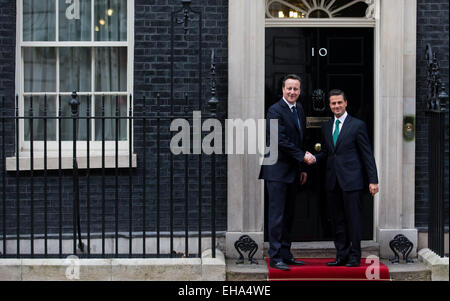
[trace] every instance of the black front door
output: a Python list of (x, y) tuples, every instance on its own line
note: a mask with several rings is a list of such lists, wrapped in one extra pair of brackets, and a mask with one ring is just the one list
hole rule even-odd
[[(286, 74), (294, 73), (300, 76), (302, 80), (300, 100), (303, 106), (307, 118), (306, 141), (306, 148), (314, 154), (320, 150), (320, 128), (322, 123), (332, 117), (328, 104), (327, 93), (332, 89), (341, 89), (346, 93), (348, 101), (347, 113), (366, 122), (371, 140), (373, 143), (374, 63), (373, 53), (374, 37), (372, 28), (266, 28), (265, 102), (266, 110), (282, 97), (281, 80)], [(292, 241), (309, 241), (332, 240), (332, 235), (327, 203), (324, 187), (324, 164), (312, 166), (308, 174), (308, 181), (300, 190), (297, 196), (293, 226), (291, 230)], [(363, 239), (373, 239), (373, 199), (367, 191), (362, 198), (363, 215), (364, 219)], [(267, 189), (265, 195), (266, 221), (267, 219)], [(266, 227), (266, 241), (267, 239), (267, 222)]]

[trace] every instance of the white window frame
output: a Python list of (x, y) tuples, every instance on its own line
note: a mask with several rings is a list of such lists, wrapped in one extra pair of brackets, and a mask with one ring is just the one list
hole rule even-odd
[[(38, 95), (56, 96), (56, 109), (57, 115), (59, 107), (58, 96), (71, 95), (71, 92), (59, 93), (59, 47), (86, 47), (92, 49), (91, 60), (92, 67), (91, 72), (92, 81), (91, 92), (78, 93), (78, 95), (92, 95), (98, 97), (113, 95), (127, 96), (127, 109), (126, 116), (129, 117), (129, 107), (133, 108), (133, 103), (130, 103), (130, 95), (133, 95), (134, 53), (134, 0), (127, 0), (127, 41), (94, 41), (94, 16), (94, 0), (91, 1), (91, 41), (59, 42), (59, 22), (58, 11), (59, 1), (56, 0), (56, 24), (56, 41), (23, 41), (23, 0), (16, 0), (16, 71), (15, 81), (18, 98), (19, 116), (24, 117), (24, 97), (31, 94)], [(27, 47), (55, 47), (57, 52), (56, 59), (56, 93), (24, 93), (24, 70), (23, 49)], [(127, 47), (127, 92), (92, 92), (95, 88), (93, 82), (95, 75), (94, 47)], [(19, 126), (19, 151), (19, 170), (29, 170), (31, 142), (24, 139), (24, 119), (19, 119)], [(128, 155), (134, 151), (129, 149), (129, 122), (127, 119), (127, 139), (123, 141), (118, 140), (119, 162), (119, 167), (128, 167)], [(59, 141), (47, 141), (48, 169), (58, 169)], [(89, 141), (91, 168), (101, 167), (102, 141)], [(43, 169), (44, 141), (33, 141), (34, 169)], [(61, 146), (63, 169), (72, 168), (71, 160), (67, 160), (72, 154), (73, 141), (61, 141)], [(106, 167), (116, 167), (111, 157), (115, 157), (115, 141), (105, 141)], [(77, 144), (77, 155), (81, 160), (81, 168), (86, 165), (87, 151), (87, 141), (79, 140)], [(7, 158), (7, 170), (16, 170), (16, 156)], [(91, 100), (91, 114), (94, 113), (95, 102)], [(133, 167), (136, 167), (136, 156), (133, 154)], [(94, 137), (94, 127), (92, 126), (92, 137)], [(133, 128), (131, 132), (133, 140), (134, 132)], [(59, 135), (57, 126), (56, 137)]]

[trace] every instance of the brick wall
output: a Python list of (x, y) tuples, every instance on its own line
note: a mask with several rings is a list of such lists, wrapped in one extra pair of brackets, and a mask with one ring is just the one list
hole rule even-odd
[[(15, 90), (15, 69), (16, 35), (16, 1), (0, 0), (0, 89), (0, 115), (10, 116), (14, 115), (15, 102), (14, 98)], [(0, 128), (0, 134), (1, 140), (0, 145), (5, 146), (0, 148), (0, 158), (4, 158), (3, 149), (4, 149), (6, 156), (11, 156), (14, 151), (14, 139), (15, 127), (13, 121), (4, 119), (1, 123)], [(7, 226), (9, 226), (10, 222), (7, 210), (13, 206), (9, 193), (6, 193), (7, 199), (6, 204), (2, 202), (2, 214), (4, 209), (7, 216)], [(1, 168), (0, 183), (1, 185), (10, 183), (4, 174), (3, 159), (0, 163)], [(3, 234), (3, 225), (1, 227)], [(10, 187), (8, 184), (8, 191)]]
[[(1, 74), (0, 81), (0, 97), (7, 96), (13, 98), (15, 89), (15, 51), (16, 29), (16, 1), (0, 0), (0, 70)], [(12, 109), (9, 105), (7, 109)]]
[[(448, 67), (449, 57), (449, 19), (448, 15), (449, 11), (449, 4), (448, 0), (417, 0), (417, 87), (416, 110), (416, 122), (417, 126), (416, 139), (416, 214), (415, 218), (416, 226), (421, 230), (427, 229), (428, 223), (429, 193), (429, 180), (430, 176), (429, 172), (428, 153), (428, 122), (425, 113), (425, 104), (427, 89), (427, 65), (425, 59), (425, 48), (427, 43), (430, 43), (440, 63), (442, 80), (445, 85), (448, 94), (449, 91), (449, 71)], [(446, 127), (446, 135), (445, 139), (446, 143), (445, 166), (445, 183), (449, 184), (448, 139), (448, 116), (447, 114)], [(445, 185), (445, 204), (447, 214), (449, 195), (448, 185)], [(446, 224), (448, 227), (448, 213), (446, 216)]]
[[(202, 13), (203, 22), (201, 47), (202, 51), (201, 60), (199, 56), (199, 47), (198, 14), (191, 14), (188, 35), (184, 37), (183, 25), (177, 25), (174, 30), (174, 42), (171, 44), (171, 12), (181, 9), (180, 0), (135, 0), (135, 74), (134, 78), (135, 110), (142, 111), (144, 96), (146, 101), (146, 110), (151, 115), (158, 113), (162, 116), (173, 113), (181, 118), (192, 118), (192, 111), (202, 109), (202, 120), (208, 118), (209, 112), (207, 102), (210, 96), (210, 64), (211, 50), (215, 49), (215, 58), (217, 78), (217, 96), (220, 101), (219, 110), (222, 121), (226, 117), (227, 107), (227, 63), (228, 1), (224, 0), (192, 1), (192, 10)], [(209, 228), (211, 184), (211, 156), (190, 155), (189, 160), (189, 216), (195, 217), (198, 211), (199, 173), (199, 160), (201, 160), (202, 172), (202, 224)], [(218, 156), (216, 167), (216, 206), (218, 230), (226, 231), (226, 156)], [(175, 186), (175, 206), (178, 214), (177, 221), (182, 224), (184, 217), (184, 184)], [(170, 158), (167, 151), (161, 163), (160, 181), (164, 188), (170, 184)], [(177, 179), (184, 179), (184, 155), (173, 157), (175, 167), (174, 174)], [(169, 136), (168, 122), (161, 120), (161, 133), (166, 136), (162, 143), (168, 144)], [(156, 176), (155, 161), (151, 160), (149, 170), (153, 184), (148, 187), (154, 188)], [(148, 143), (147, 149), (148, 153), (156, 153), (156, 145), (147, 139)], [(142, 124), (136, 124), (136, 137), (142, 137)], [(136, 142), (136, 153), (143, 153), (143, 143)], [(199, 64), (202, 69), (201, 92), (199, 88)], [(163, 213), (167, 213), (170, 205), (166, 202), (161, 208)], [(197, 222), (194, 218), (188, 222), (194, 230)], [(156, 124), (152, 121), (149, 131), (156, 132)], [(183, 13), (176, 14), (176, 19), (182, 19)], [(161, 94), (158, 105), (156, 95)], [(172, 54), (175, 59), (171, 67)], [(169, 215), (165, 214), (166, 222)], [(185, 92), (188, 98), (186, 103)], [(173, 85), (173, 95), (172, 90), (171, 81)]]

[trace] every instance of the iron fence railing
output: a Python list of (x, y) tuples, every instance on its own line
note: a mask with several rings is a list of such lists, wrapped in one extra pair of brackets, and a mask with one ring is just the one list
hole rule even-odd
[[(83, 102), (89, 102), (82, 110), (76, 92), (71, 96), (71, 115), (61, 111), (61, 96), (56, 99), (58, 112), (49, 113), (46, 94), (40, 93), (29, 93), (17, 96), (15, 100), (3, 98), (0, 110), (1, 155), (0, 184), (0, 247), (1, 257), (62, 257), (75, 254), (88, 257), (153, 257), (200, 256), (205, 244), (210, 244), (214, 258), (216, 249), (216, 185), (216, 155), (188, 154), (174, 155), (170, 150), (171, 133), (169, 124), (176, 118), (190, 118), (187, 113), (196, 109), (203, 113), (204, 69), (208, 66), (202, 61), (206, 51), (203, 41), (203, 25), (202, 10), (191, 9), (191, 0), (181, 0), (181, 7), (170, 13), (170, 52), (166, 60), (170, 63), (169, 76), (163, 80), (171, 86), (161, 102), (159, 94), (150, 101), (129, 97), (127, 112), (119, 111), (118, 97), (108, 93), (109, 101), (116, 103), (114, 114), (105, 115), (105, 96), (83, 94)], [(208, 102), (208, 117), (216, 117), (217, 108), (214, 54), (212, 49), (210, 74), (211, 84), (211, 97)], [(33, 108), (33, 95), (41, 101), (40, 108)], [(185, 71), (181, 57), (193, 63)], [(148, 87), (143, 96), (154, 91), (156, 87)], [(34, 125), (35, 121), (40, 127), (39, 131)], [(53, 131), (49, 136), (49, 126)], [(109, 131), (106, 136), (106, 123)], [(146, 104), (151, 103), (151, 110)]]
[[(0, 112), (1, 153), (0, 208), (1, 212), (0, 251), (3, 258), (63, 257), (75, 255), (88, 258), (107, 257), (200, 257), (205, 244), (210, 244), (214, 258), (216, 247), (216, 164), (215, 153), (209, 156), (189, 154), (174, 155), (170, 149), (170, 139), (174, 136), (170, 129), (170, 122), (177, 118), (193, 119), (192, 115), (167, 113), (163, 115), (158, 112), (150, 114), (146, 106), (147, 100), (143, 99), (141, 112), (132, 112), (131, 108), (125, 116), (121, 116), (117, 104), (114, 116), (105, 116), (105, 102), (102, 96), (102, 114), (92, 117), (88, 103), (85, 114), (80, 114), (76, 91), (70, 103), (72, 107), (72, 116), (63, 116), (61, 111), (55, 116), (35, 116), (31, 100), (28, 116), (20, 116), (17, 96), (15, 116), (8, 116), (3, 106)], [(67, 150), (62, 147), (62, 122), (67, 119), (72, 120), (71, 166), (63, 161), (67, 159)], [(56, 149), (48, 149), (48, 122), (54, 120), (58, 133), (53, 145), (57, 145)], [(107, 140), (105, 136), (105, 124), (109, 119), (113, 125), (114, 138)], [(44, 122), (42, 140), (36, 140), (35, 120)], [(22, 149), (25, 120), (29, 131), (29, 150)], [(97, 120), (100, 124), (99, 135), (93, 137), (91, 128)], [(127, 134), (119, 133), (121, 121), (127, 123)], [(80, 122), (84, 123), (84, 139), (80, 141)], [(93, 143), (97, 143), (97, 153), (92, 148)], [(205, 159), (209, 159), (210, 167), (204, 164)], [(44, 97), (44, 114), (47, 105)], [(156, 104), (160, 103), (158, 94)], [(35, 148), (40, 143), (40, 149)]]
[(425, 53), (427, 64), (428, 73), (427, 80), (428, 89), (426, 102), (427, 106), (426, 110), (429, 123), (429, 165), (430, 179), (429, 183), (430, 193), (428, 233), (428, 244), (429, 248), (441, 256), (444, 256), (444, 251), (445, 219), (449, 212), (445, 210), (445, 187), (449, 184), (445, 180), (445, 134), (448, 130), (445, 125), (445, 120), (449, 110), (448, 95), (441, 80), (440, 69), (436, 54), (432, 49), (431, 45), (427, 44)]

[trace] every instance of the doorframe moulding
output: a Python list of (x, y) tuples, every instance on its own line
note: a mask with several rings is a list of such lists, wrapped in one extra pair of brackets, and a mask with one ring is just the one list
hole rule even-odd
[[(373, 5), (372, 17), (368, 18), (306, 18), (302, 19), (278, 18), (265, 18), (265, 28), (287, 27), (312, 28), (310, 27), (319, 28), (327, 27), (346, 28), (374, 28), (374, 47), (373, 51), (374, 75), (374, 97), (373, 101), (374, 107), (374, 138), (373, 145), (376, 162), (380, 162), (381, 153), (379, 144), (380, 128), (380, 98), (380, 81), (379, 79), (381, 75), (380, 56), (381, 55), (380, 44), (381, 32), (380, 34), (381, 22), (380, 16), (381, 12), (381, 0), (374, 0), (370, 3)], [(380, 193), (374, 196), (373, 221), (373, 236), (371, 241), (377, 242), (377, 233), (379, 221), (379, 215)], [(380, 166), (378, 166), (378, 173), (380, 173)], [(264, 0), (267, 4), (270, 0)]]
[(291, 19), (266, 19), (265, 24), (265, 28), (272, 27), (376, 27), (376, 20), (372, 19), (368, 20), (353, 18), (341, 18), (339, 19), (335, 18), (333, 19), (305, 19), (301, 20)]

